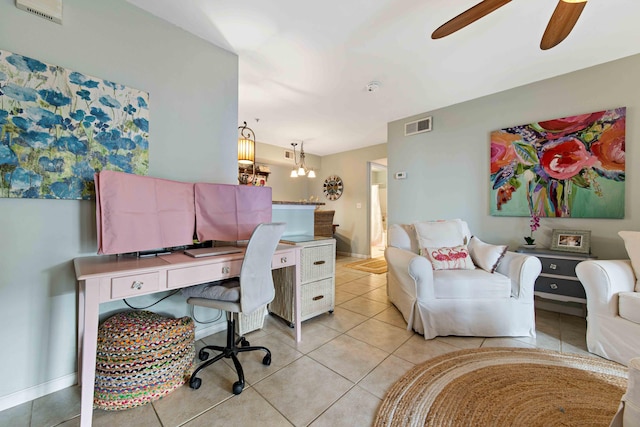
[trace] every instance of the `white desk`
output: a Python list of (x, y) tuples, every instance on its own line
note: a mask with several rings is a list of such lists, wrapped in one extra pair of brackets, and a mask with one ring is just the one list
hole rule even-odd
[[(244, 253), (198, 258), (193, 258), (180, 252), (149, 258), (142, 258), (123, 256), (95, 256), (78, 258), (74, 260), (78, 289), (78, 382), (81, 387), (81, 411), (80, 418), (81, 426), (91, 426), (92, 420), (98, 328), (99, 322), (99, 305), (105, 302), (164, 291), (173, 290), (206, 282), (239, 276)], [(301, 341), (300, 265), (301, 247), (289, 245), (278, 245), (272, 263), (272, 269), (295, 266), (295, 342)]]

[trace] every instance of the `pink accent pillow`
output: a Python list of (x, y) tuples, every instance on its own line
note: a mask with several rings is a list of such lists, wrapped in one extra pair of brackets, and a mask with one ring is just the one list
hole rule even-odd
[(475, 266), (472, 261), (469, 251), (466, 245), (460, 245), (453, 247), (439, 247), (423, 248), (422, 252), (431, 262), (434, 270), (442, 270), (465, 269), (474, 270)]

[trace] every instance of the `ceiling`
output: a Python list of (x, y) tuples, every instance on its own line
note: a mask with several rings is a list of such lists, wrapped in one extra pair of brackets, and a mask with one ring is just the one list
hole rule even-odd
[[(305, 153), (326, 155), (386, 142), (388, 122), (635, 54), (640, 52), (640, 3), (636, 0), (589, 0), (578, 22), (566, 40), (550, 50), (542, 51), (538, 46), (558, 0), (515, 0), (458, 32), (439, 40), (431, 40), (430, 35), (440, 25), (478, 2), (471, 0), (127, 0), (133, 4), (222, 48), (237, 54), (239, 58), (239, 122), (246, 121), (253, 129), (259, 142), (290, 148), (290, 143), (304, 141)], [(367, 91), (367, 85), (373, 81), (379, 82), (378, 91)]]

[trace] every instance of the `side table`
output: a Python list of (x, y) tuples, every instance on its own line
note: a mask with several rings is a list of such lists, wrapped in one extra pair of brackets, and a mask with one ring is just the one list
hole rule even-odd
[[(598, 258), (590, 254), (585, 254), (552, 250), (544, 248), (532, 248), (518, 247), (517, 252), (532, 255), (540, 259), (542, 266), (542, 271), (540, 275), (536, 280), (534, 290), (535, 296), (549, 300), (581, 304), (580, 314), (575, 311), (575, 307), (573, 311), (569, 305), (566, 310), (559, 310), (571, 314), (578, 314), (584, 316), (586, 308), (586, 295), (583, 287), (576, 275), (575, 270), (576, 265), (582, 261)], [(553, 305), (545, 305), (545, 309), (553, 310)]]

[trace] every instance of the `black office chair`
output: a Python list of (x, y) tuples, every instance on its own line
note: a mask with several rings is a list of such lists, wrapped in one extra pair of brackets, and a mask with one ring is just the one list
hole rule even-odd
[[(258, 350), (266, 351), (262, 363), (268, 366), (271, 362), (271, 353), (266, 347), (256, 346), (252, 348), (243, 336), (236, 339), (234, 313), (240, 313), (249, 314), (271, 302), (275, 295), (274, 285), (271, 270), (272, 258), (279, 241), (285, 229), (285, 223), (271, 223), (269, 224), (259, 224), (253, 232), (248, 242), (239, 278), (230, 282), (225, 282), (221, 298), (226, 298), (226, 300), (201, 297), (191, 297), (186, 300), (190, 304), (223, 310), (227, 312), (227, 331), (226, 346), (205, 346), (200, 350), (198, 355), (199, 359), (205, 362), (198, 366), (191, 376), (189, 384), (191, 388), (198, 389), (201, 385), (201, 379), (196, 377), (199, 371), (223, 358), (231, 358), (235, 366), (238, 376), (238, 381), (233, 384), (233, 393), (237, 395), (241, 393), (244, 387), (244, 375), (242, 367), (237, 357), (237, 353)], [(210, 360), (208, 349), (221, 352)]]

